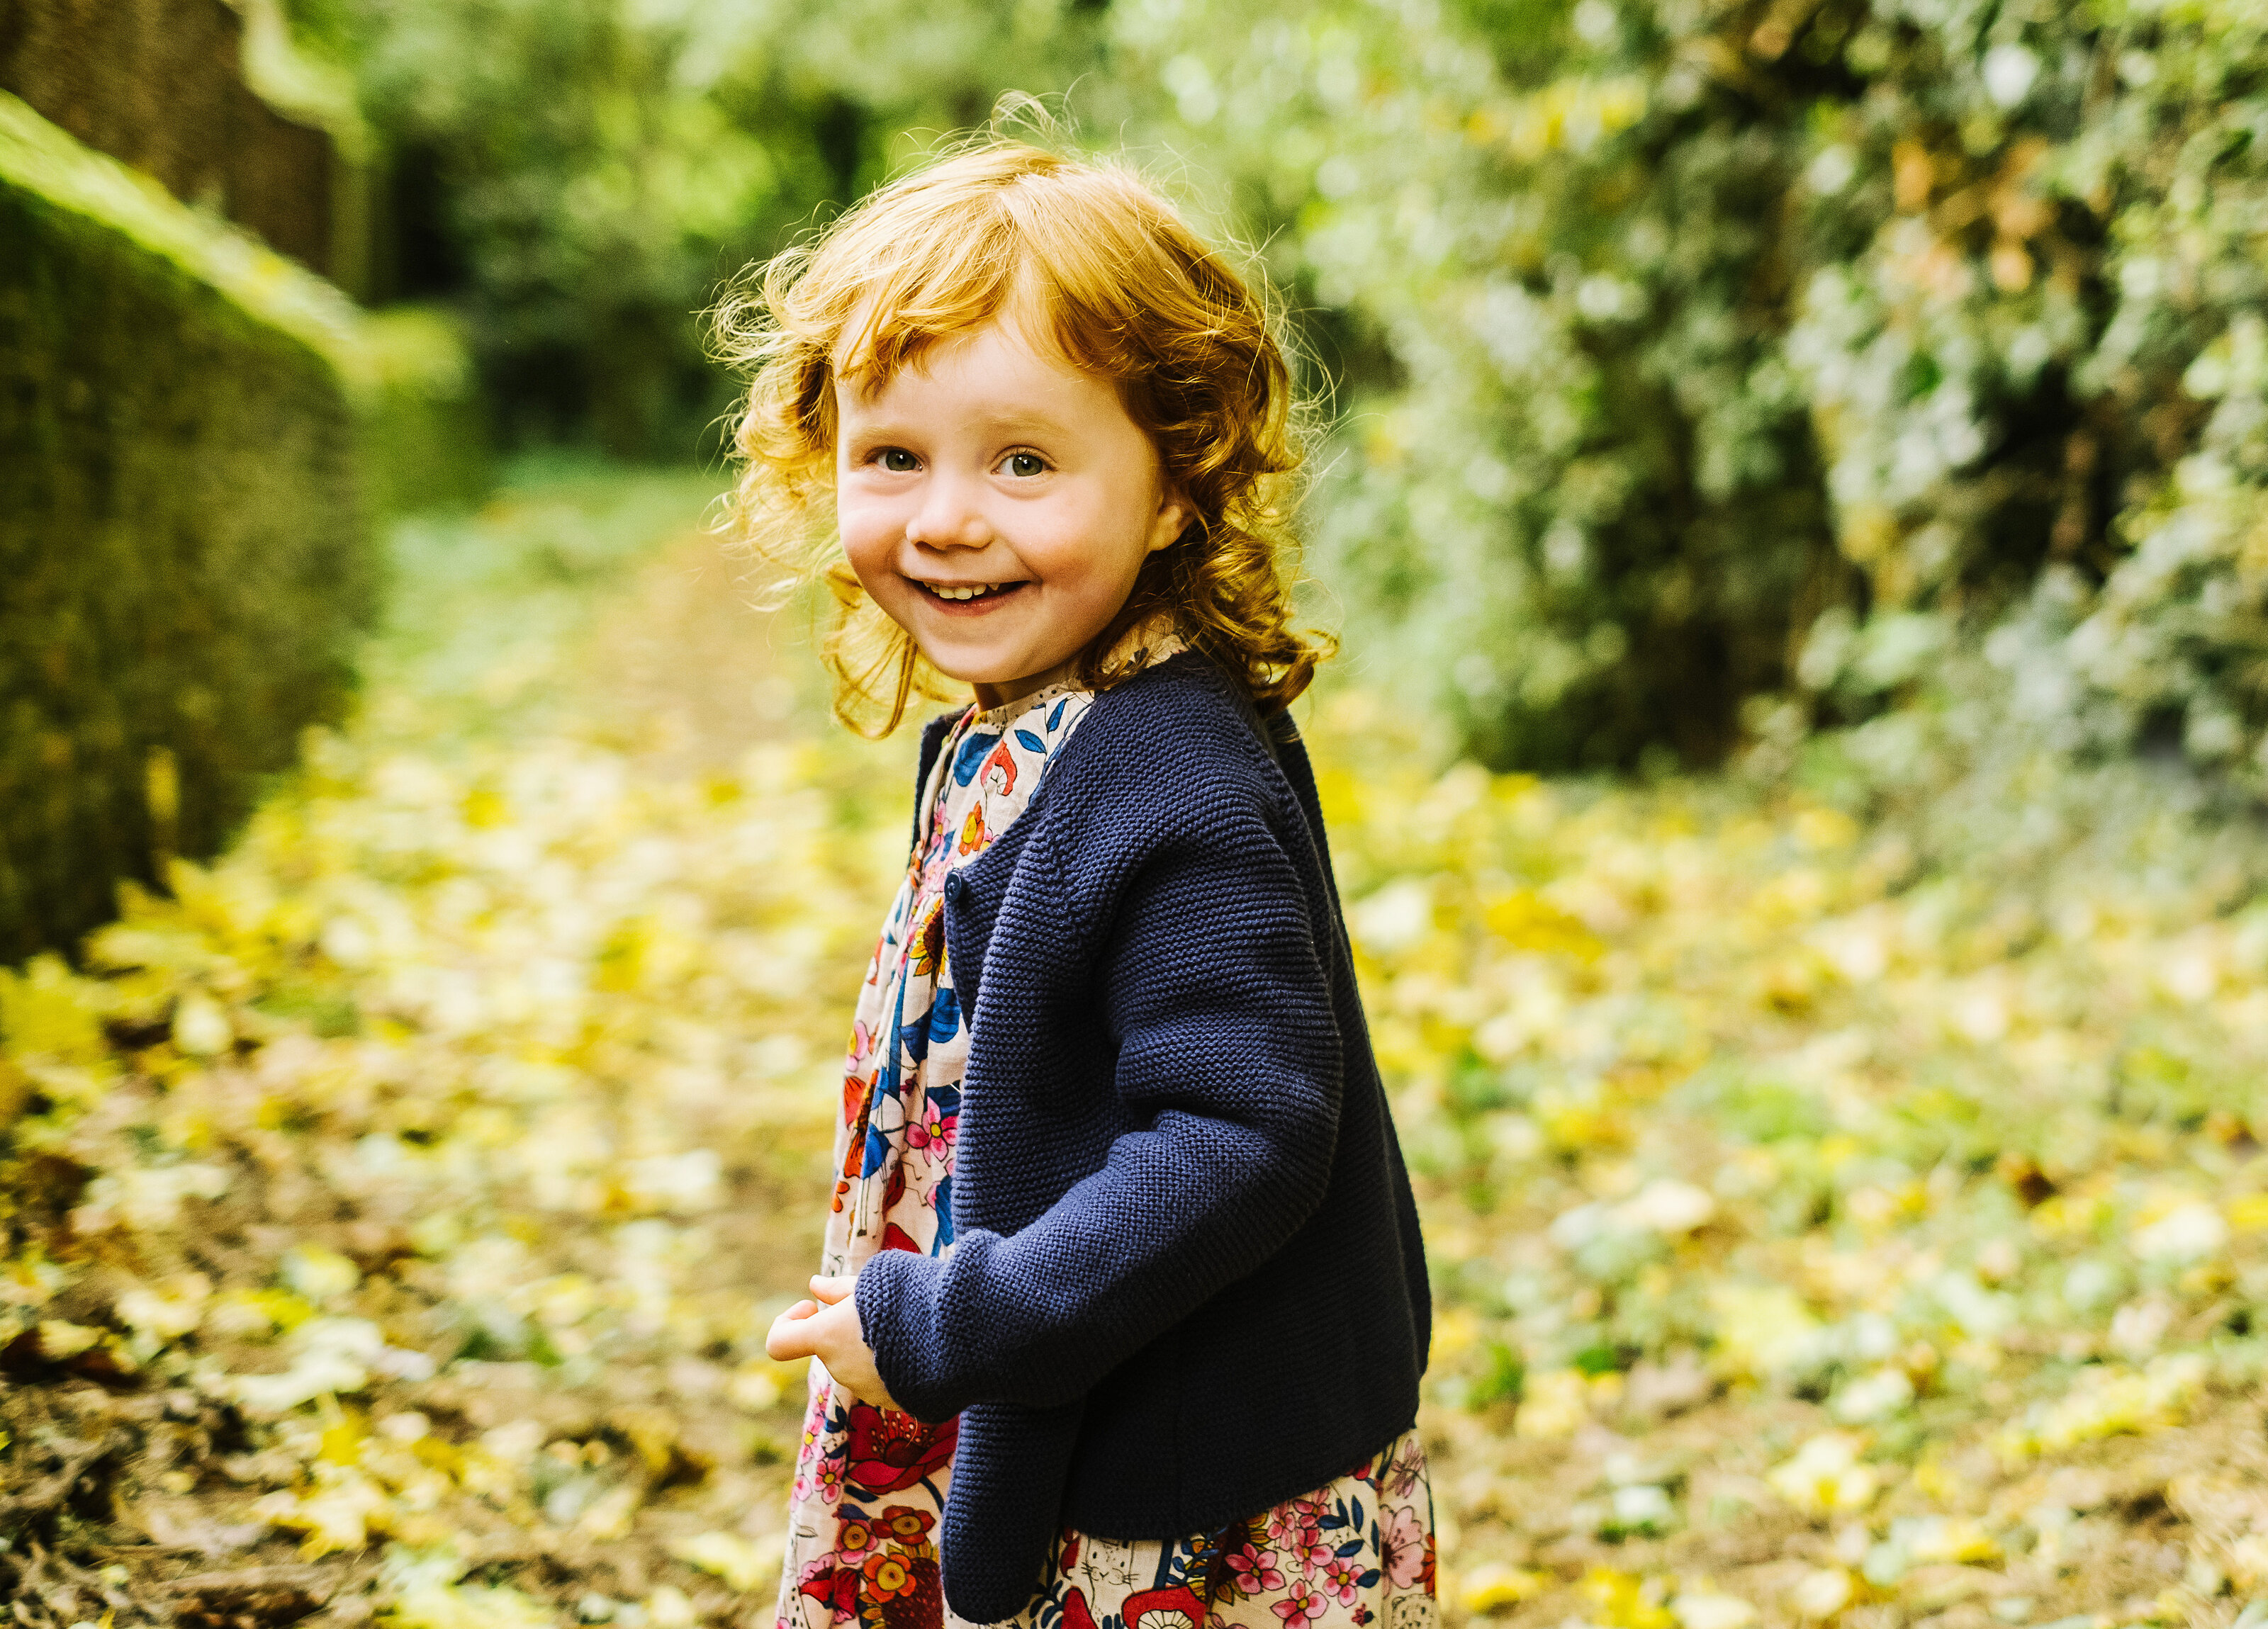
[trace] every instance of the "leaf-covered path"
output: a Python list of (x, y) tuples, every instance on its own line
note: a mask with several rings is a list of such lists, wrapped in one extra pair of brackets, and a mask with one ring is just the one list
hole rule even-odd
[[(529, 470), (478, 518), (403, 531), (398, 623), (375, 648), (365, 715), (274, 794), (235, 852), (96, 936), (77, 972), (51, 959), (0, 980), (0, 1106), (8, 1109), (0, 1581), (24, 1625), (392, 1621), (405, 1629), (768, 1623), (802, 1377), (762, 1358), (761, 1332), (814, 1261), (842, 1028), (902, 840), (909, 742), (871, 747), (832, 732), (792, 627), (747, 611), (698, 517), (711, 488), (696, 481)], [(1375, 1031), (1425, 1200), (1440, 1317), (1428, 1409), (1450, 1617), (1705, 1629), (1765, 1624), (2230, 1623), (2268, 1581), (2268, 1449), (2256, 1396), (2268, 1274), (2268, 1163), (2259, 1154), (2268, 950), (2259, 839), (2202, 821), (2144, 771), (1975, 776), (1919, 812), (1729, 781), (1619, 791), (1428, 768), (1377, 701), (1342, 687), (1309, 709)], [(2021, 842), (1976, 836), (2014, 806)]]

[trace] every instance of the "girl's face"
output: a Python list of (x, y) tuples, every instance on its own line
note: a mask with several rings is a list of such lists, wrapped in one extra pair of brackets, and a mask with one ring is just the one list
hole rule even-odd
[(1145, 557), (1174, 541), (1188, 522), (1187, 506), (1165, 486), (1155, 445), (1127, 414), (1114, 385), (1027, 340), (1016, 324), (998, 320), (961, 340), (939, 346), (871, 393), (837, 381), (836, 501), (843, 547), (863, 587), (942, 673), (972, 684), (980, 707), (995, 707), (1067, 676), (1075, 659), (1125, 605)]

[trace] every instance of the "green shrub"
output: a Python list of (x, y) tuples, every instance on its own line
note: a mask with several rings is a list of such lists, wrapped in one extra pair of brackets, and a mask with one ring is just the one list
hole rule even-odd
[(1487, 757), (1538, 767), (1631, 762), (1656, 741), (1704, 760), (1775, 710), (1742, 701), (1786, 695), (1804, 723), (1852, 722), (1911, 698), (1955, 649), (1985, 651), (2013, 675), (2013, 700), (2073, 745), (2119, 747), (2154, 735), (2258, 785), (2268, 700), (2268, 15), (2242, 0), (1323, 0), (1294, 14), (1263, 0), (1165, 0), (1113, 11), (1125, 74), (1159, 85), (1167, 137), (1240, 180), (1240, 203), (1270, 227), (1280, 273), (1386, 361), (1351, 378), (1354, 415), (1315, 509), (1323, 561), (1373, 670), (1452, 709)]
[(211, 855), (249, 808), (261, 776), (290, 764), (303, 728), (337, 713), (348, 690), (354, 637), (374, 611), (376, 568), (359, 486), (358, 426), (342, 363), (354, 353), (354, 313), (335, 290), (74, 143), (11, 97), (0, 102), (0, 962), (71, 942), (111, 913), (121, 879), (155, 880), (166, 854)]
[(352, 368), (363, 427), (364, 484), (370, 509), (377, 516), (473, 505), (488, 494), (495, 476), (486, 400), (480, 389), (470, 355), (453, 319), (438, 309), (404, 305), (373, 312), (362, 321)]
[(1093, 67), (1100, 7), (1063, 0), (1005, 7), (987, 0), (936, 0), (912, 10), (868, 0), (818, 0), (787, 14), (765, 6), (631, 4), (623, 0), (286, 0), (300, 45), (353, 73), (366, 119), (409, 187), (403, 224), (431, 239), (396, 268), (403, 297), (449, 298), (461, 312), (506, 440), (593, 442), (615, 455), (676, 461), (714, 451), (730, 384), (703, 363), (702, 310), (722, 279), (781, 246), (821, 212), (842, 206), (935, 133), (980, 121), (1003, 88), (1060, 89)]

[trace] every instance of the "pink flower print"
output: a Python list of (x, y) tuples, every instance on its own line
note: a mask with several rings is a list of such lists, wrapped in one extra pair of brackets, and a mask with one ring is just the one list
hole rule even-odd
[(1291, 1546), (1292, 1559), (1298, 1561), (1304, 1574), (1311, 1579), (1316, 1570), (1326, 1566), (1333, 1558), (1333, 1546), (1322, 1538), (1318, 1530), (1311, 1526), (1304, 1529)]
[(1241, 1550), (1229, 1555), (1225, 1562), (1232, 1575), (1232, 1581), (1240, 1593), (1249, 1596), (1284, 1588), (1286, 1581), (1278, 1564), (1275, 1553), (1248, 1544)]
[(843, 1485), (843, 1465), (838, 1457), (830, 1456), (814, 1469), (814, 1481), (822, 1499), (830, 1503), (839, 1501), (842, 1496)]
[(921, 1113), (909, 1123), (906, 1136), (908, 1144), (915, 1149), (933, 1150), (932, 1157), (944, 1157), (948, 1156), (957, 1139), (957, 1113), (940, 1113), (935, 1105), (925, 1103)]
[(1308, 1522), (1306, 1514), (1300, 1508), (1297, 1501), (1287, 1501), (1270, 1509), (1266, 1515), (1267, 1537), (1272, 1545), (1288, 1547), (1294, 1545)]
[(1422, 1447), (1413, 1439), (1404, 1442), (1395, 1452), (1388, 1466), (1382, 1469), (1380, 1485), (1383, 1490), (1398, 1498), (1408, 1498), (1415, 1490), (1424, 1468)]
[(1383, 1563), (1388, 1577), (1397, 1589), (1410, 1589), (1418, 1584), (1425, 1570), (1426, 1542), (1425, 1526), (1412, 1508), (1404, 1508), (1395, 1510), (1382, 1530)]
[(1333, 1556), (1323, 1563), (1323, 1589), (1344, 1605), (1355, 1605), (1360, 1589), (1359, 1581), (1364, 1570), (1360, 1559)]
[(1284, 1621), (1285, 1629), (1302, 1629), (1321, 1617), (1325, 1608), (1324, 1596), (1318, 1591), (1302, 1589), (1295, 1591), (1285, 1600), (1271, 1603), (1270, 1611)]

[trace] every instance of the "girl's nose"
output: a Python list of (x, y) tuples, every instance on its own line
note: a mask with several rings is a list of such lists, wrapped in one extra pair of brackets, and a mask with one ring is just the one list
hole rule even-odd
[(968, 485), (950, 476), (933, 476), (907, 526), (906, 534), (909, 542), (932, 547), (981, 547), (991, 540), (990, 528)]

